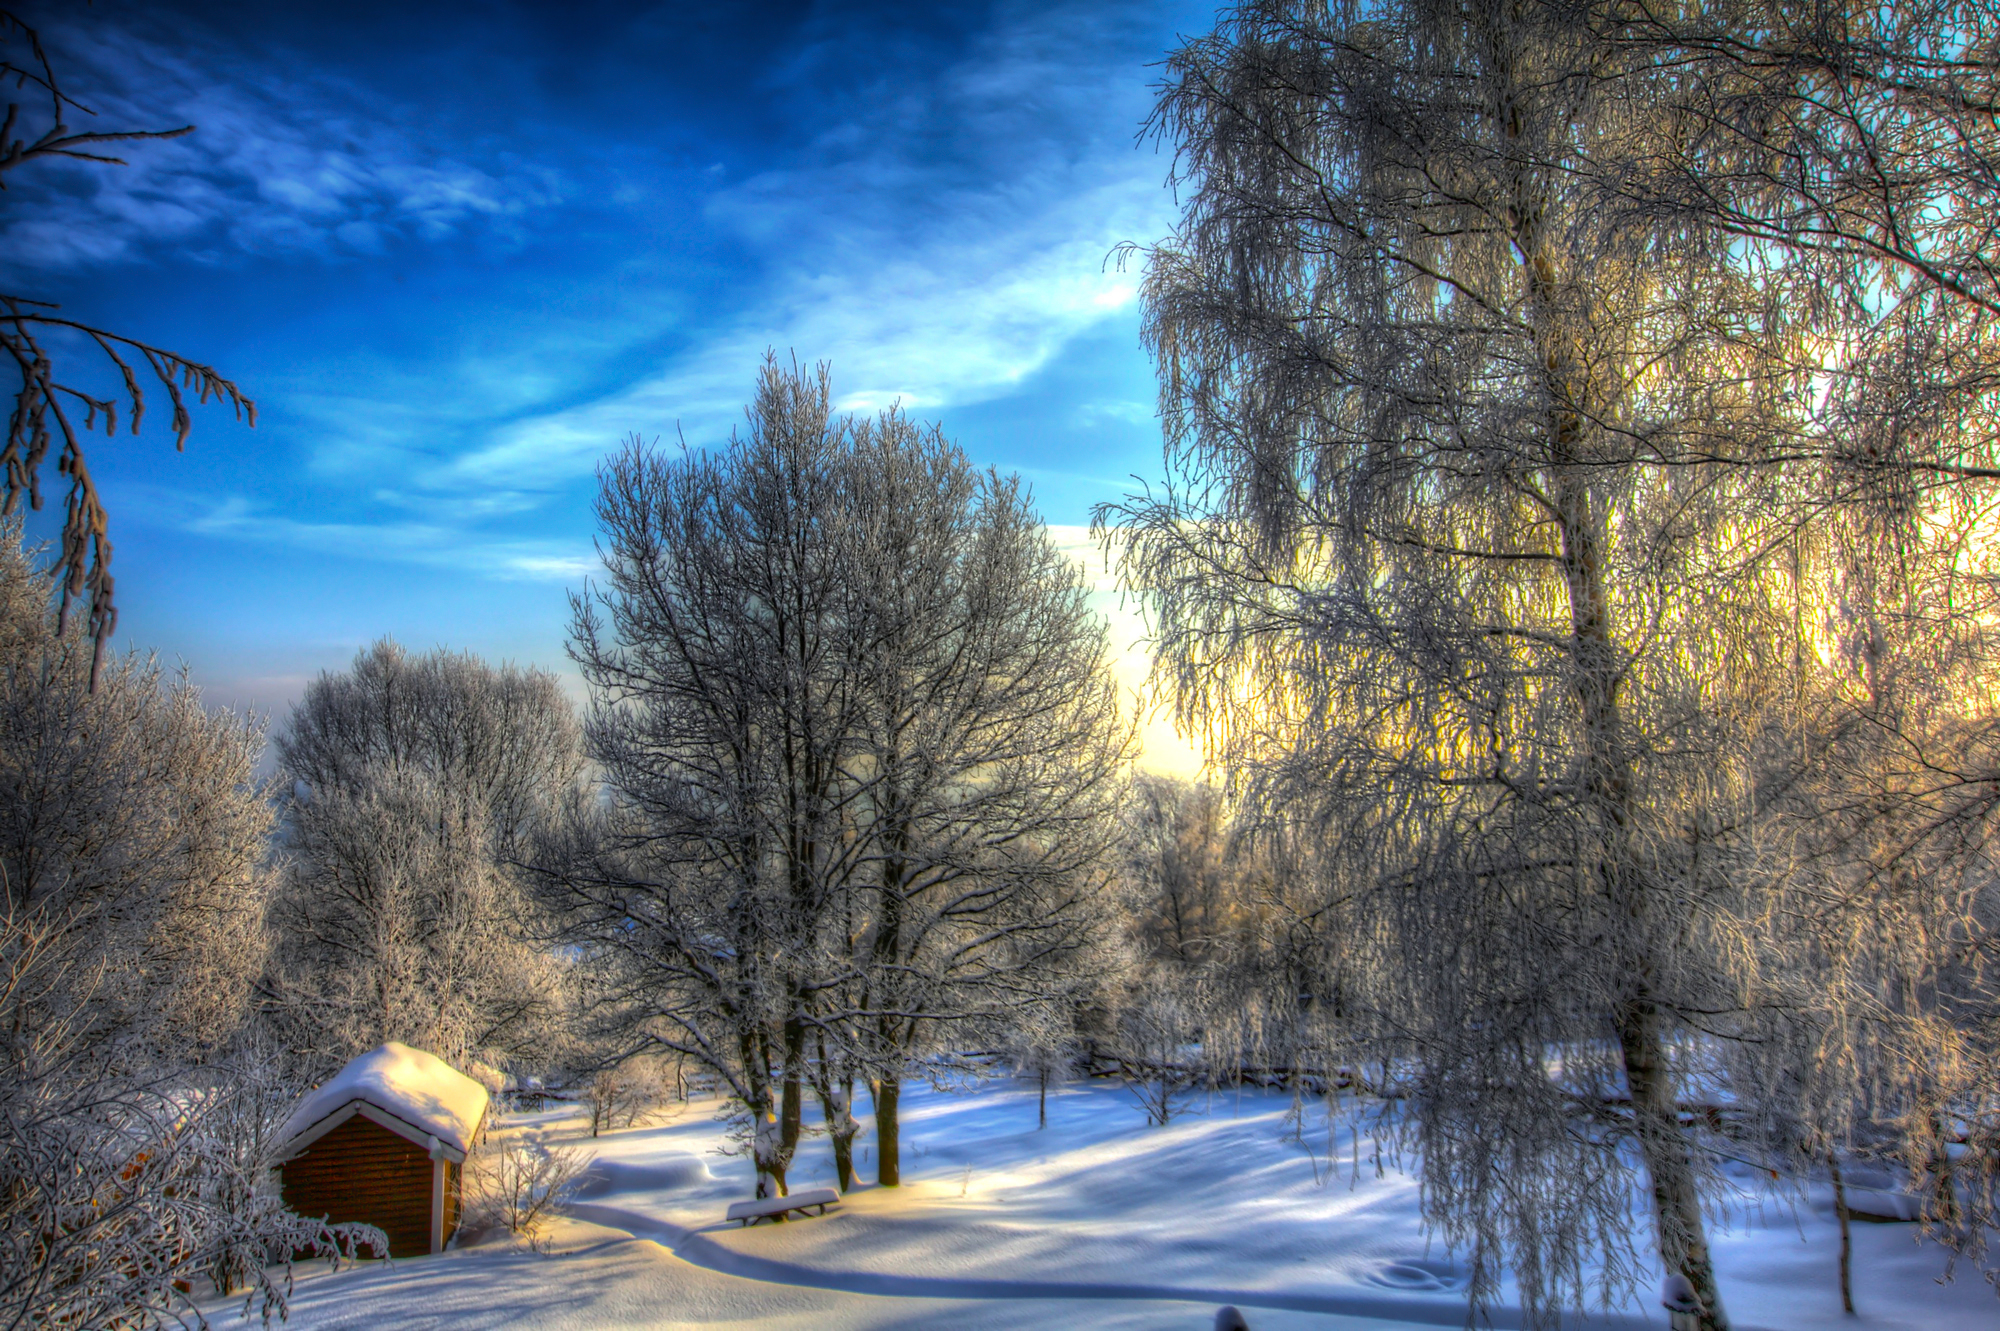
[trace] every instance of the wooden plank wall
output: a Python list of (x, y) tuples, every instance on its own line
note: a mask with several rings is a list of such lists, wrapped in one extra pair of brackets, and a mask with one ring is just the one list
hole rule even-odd
[[(358, 1114), (313, 1143), (308, 1149), (282, 1166), (281, 1179), (285, 1206), (303, 1217), (322, 1217), (333, 1223), (360, 1221), (380, 1226), (389, 1237), (391, 1257), (408, 1257), (429, 1254), (433, 1163), (425, 1148)], [(457, 1168), (448, 1165), (446, 1236), (455, 1228)]]
[(445, 1241), (449, 1242), (459, 1226), (462, 1216), (462, 1165), (446, 1161), (445, 1166), (445, 1197), (443, 1233)]

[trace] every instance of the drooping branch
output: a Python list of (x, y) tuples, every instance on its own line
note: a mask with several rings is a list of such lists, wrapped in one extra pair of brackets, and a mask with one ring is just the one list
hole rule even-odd
[[(89, 631), (96, 647), (92, 684), (117, 621), (108, 516), (86, 458), (82, 436), (101, 425), (107, 436), (115, 433), (121, 404), (136, 435), (145, 413), (145, 389), (134, 362), (143, 362), (170, 402), (177, 451), (183, 450), (193, 424), (188, 402), (227, 401), (237, 419), (255, 428), (256, 403), (216, 370), (168, 349), (58, 315), (55, 303), (0, 292), (0, 345), (19, 376), (5, 441), (0, 447), (0, 517), (16, 513), (24, 498), (30, 510), (42, 509), (41, 470), (53, 442), (60, 441), (56, 469), (68, 482), (55, 568), (64, 623), (78, 602), (87, 605)], [(20, 104), (10, 103), (0, 127), (0, 189), (6, 171), (32, 160), (60, 157), (123, 166), (125, 159), (85, 150), (105, 143), (181, 137), (194, 131), (192, 124), (174, 129), (74, 132), (65, 123), (65, 109), (96, 114), (63, 91), (37, 32), (11, 11), (0, 8), (0, 40), (24, 40), (30, 52), (25, 64), (0, 59), (0, 83), (11, 77), (17, 90), (31, 86), (46, 94), (50, 124), (39, 136), (27, 139)], [(45, 338), (57, 328), (88, 339), (116, 369), (123, 385), (117, 394), (103, 398), (59, 379)], [(81, 422), (71, 416), (80, 407)]]

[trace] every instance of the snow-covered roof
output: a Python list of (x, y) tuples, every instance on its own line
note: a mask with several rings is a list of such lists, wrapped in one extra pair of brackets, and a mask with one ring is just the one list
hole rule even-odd
[(449, 1158), (462, 1161), (469, 1150), (490, 1098), (487, 1089), (434, 1055), (392, 1041), (356, 1058), (334, 1077), (304, 1097), (280, 1132), (281, 1154), (291, 1156), (357, 1112), (423, 1145), (433, 1136)]

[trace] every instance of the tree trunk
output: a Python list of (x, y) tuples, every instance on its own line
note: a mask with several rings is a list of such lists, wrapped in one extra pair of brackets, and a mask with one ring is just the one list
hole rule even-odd
[(836, 1167), (838, 1188), (843, 1194), (851, 1191), (854, 1182), (853, 1141), (857, 1131), (857, 1125), (851, 1114), (852, 1094), (852, 1080), (828, 1078), (814, 1078), (813, 1087), (821, 1108)]
[(1039, 1077), (1038, 1130), (1045, 1129), (1047, 1121), (1046, 1108), (1046, 1095), (1048, 1079), (1048, 1072), (1045, 1066), (1040, 1072)]
[(741, 1038), (748, 1092), (744, 1104), (751, 1117), (751, 1153), (757, 1176), (756, 1196), (760, 1199), (788, 1195), (786, 1176), (790, 1155), (782, 1146), (768, 1060), (768, 1038), (747, 1031)]
[(1933, 1115), (1931, 1122), (1931, 1146), (1928, 1164), (1928, 1197), (1926, 1205), (1930, 1218), (1946, 1230), (1956, 1228), (1960, 1222), (1961, 1212), (1955, 1184), (1953, 1164), (1948, 1147), (1951, 1137), (1942, 1115)]
[(1629, 839), (1631, 789), (1619, 695), (1622, 663), (1611, 632), (1604, 571), (1609, 541), (1604, 519), (1574, 470), (1581, 461), (1582, 420), (1567, 353), (1550, 351), (1548, 365), (1553, 401), (1551, 490), (1561, 525), (1562, 559), (1571, 618), (1571, 665), (1583, 733), (1583, 781), (1592, 809), (1593, 830), (1601, 840), (1597, 870), (1612, 913), (1627, 930), (1620, 964), (1632, 978), (1633, 990), (1614, 1013), (1639, 1142), (1653, 1196), (1655, 1225), (1663, 1267), (1688, 1279), (1702, 1306), (1697, 1323), (1701, 1331), (1726, 1331), (1728, 1324), (1714, 1276), (1687, 1137), (1681, 1126), (1660, 1012), (1651, 987), (1657, 964), (1651, 922), (1654, 907), (1634, 865)]
[[(908, 838), (900, 827), (888, 839), (893, 854), (883, 865), (880, 887), (880, 915), (877, 925), (873, 956), (876, 967), (885, 967), (884, 980), (902, 963), (901, 934), (905, 866), (901, 857)], [(878, 1153), (878, 1184), (885, 1187), (900, 1186), (900, 1148), (898, 1110), (900, 1089), (898, 1076), (886, 1074), (870, 1082), (874, 1102)], [(903, 1028), (897, 1019), (883, 1014), (876, 1023), (877, 1056), (886, 1060), (886, 1066), (900, 1068), (901, 1051), (906, 1045), (902, 1037), (913, 1033)], [(894, 1010), (900, 982), (879, 995), (885, 1010)]]
[[(1612, 630), (1605, 569), (1611, 545), (1608, 519), (1588, 488), (1593, 461), (1586, 442), (1595, 397), (1578, 333), (1561, 318), (1560, 276), (1542, 236), (1544, 193), (1524, 178), (1516, 181), (1513, 226), (1526, 269), (1548, 404), (1549, 494), (1560, 537), (1560, 559), (1570, 618), (1570, 665), (1582, 729), (1581, 773), (1594, 831), (1601, 840), (1597, 869), (1611, 912), (1624, 917), (1627, 956), (1619, 958), (1635, 986), (1614, 1015), (1641, 1151), (1653, 1196), (1656, 1233), (1663, 1266), (1687, 1278), (1701, 1304), (1699, 1331), (1727, 1331), (1728, 1324), (1714, 1276), (1688, 1144), (1679, 1122), (1676, 1088), (1666, 1059), (1661, 1017), (1649, 985), (1655, 970), (1647, 888), (1637, 877), (1629, 842), (1631, 785), (1619, 694), (1624, 666)], [(1518, 123), (1505, 125), (1509, 139), (1519, 138)]]
[[(830, 1130), (830, 1137), (836, 1168), (838, 1190), (844, 1194), (851, 1191), (854, 1183), (853, 1133), (850, 1127), (846, 1130), (837, 1127)], [(829, 1106), (835, 1112), (840, 1112), (839, 1106)]]
[(1845, 1198), (1844, 1182), (1840, 1168), (1837, 1148), (1828, 1148), (1829, 1171), (1840, 1238), (1839, 1267), (1839, 1282), (1844, 1311), (1851, 1315), (1855, 1310), (1851, 1289), (1851, 1247), (1850, 1218)]
[(761, 1198), (789, 1195), (786, 1177), (789, 1157), (779, 1146), (774, 1115), (767, 1096), (753, 1111), (752, 1144), (753, 1161), (757, 1172), (756, 1197)]
[(886, 1076), (872, 1083), (878, 1151), (878, 1183), (884, 1187), (900, 1186), (900, 1147), (898, 1110), (900, 1091), (898, 1079)]
[(1666, 1065), (1658, 1015), (1651, 1002), (1642, 997), (1629, 1004), (1619, 1019), (1619, 1039), (1640, 1147), (1652, 1189), (1657, 1240), (1664, 1267), (1687, 1278), (1701, 1307), (1696, 1324), (1700, 1331), (1727, 1331), (1729, 1321), (1723, 1308), (1706, 1239), (1690, 1152), (1680, 1124), (1672, 1077)]
[(784, 1031), (784, 1060), (779, 1113), (780, 1145), (787, 1161), (793, 1157), (802, 1134), (803, 1087), (802, 1080), (805, 1029), (803, 1021), (795, 1016), (786, 1021)]
[(829, 1059), (823, 1032), (816, 1037), (817, 1070), (811, 1081), (820, 1104), (836, 1167), (838, 1187), (843, 1195), (852, 1189), (854, 1179), (853, 1160), (853, 1140), (859, 1128), (851, 1112), (853, 1103), (853, 1079), (844, 1061)]

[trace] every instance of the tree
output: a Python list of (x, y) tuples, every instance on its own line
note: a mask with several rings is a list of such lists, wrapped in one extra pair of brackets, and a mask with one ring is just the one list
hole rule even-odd
[(1146, 774), (1132, 781), (1124, 809), (1120, 914), (1134, 959), (1123, 976), (1116, 1055), (1142, 1080), (1151, 1068), (1161, 1071), (1147, 1102), (1169, 1108), (1176, 1082), (1243, 1082), (1288, 1086), (1297, 1094), (1333, 1094), (1352, 1079), (1340, 1066), (1339, 1050), (1363, 1045), (1359, 1013), (1342, 999), (1346, 920), (1340, 888), (1323, 880), (1331, 858), (1319, 852), (1310, 830), (1286, 823), (1287, 810), (1233, 809), (1223, 790), (1208, 784)]
[[(1900, 1163), (1923, 1204), (1923, 1226), (1961, 1257), (1980, 1262), (2000, 1204), (2000, 1111), (1989, 1091), (2000, 1074), (2000, 987), (1990, 962), (2000, 948), (2000, 877), (1994, 857), (1996, 734), (2000, 729), (1990, 589), (1975, 584), (1990, 576), (1982, 552), (1993, 518), (1990, 498), (1929, 550), (1922, 594), (1885, 605), (1869, 627), (1859, 669), (1813, 692), (1806, 720), (1766, 739), (1771, 775), (1759, 793), (1763, 814), (1756, 867), (1770, 886), (1759, 911), (1735, 942), (1758, 955), (1786, 953), (1787, 966), (1763, 966), (1768, 1006), (1754, 1038), (1732, 1049), (1732, 1084), (1773, 1153), (1801, 1172), (1826, 1170), (1839, 1193), (1842, 1156)], [(1850, 1306), (1843, 1214), (1842, 1285)], [(1812, 940), (1803, 965), (1797, 955), (1801, 937)]]
[(1102, 805), (1127, 743), (1103, 666), (1103, 632), (1016, 483), (976, 472), (957, 449), (894, 412), (861, 423), (832, 416), (828, 373), (786, 372), (767, 360), (745, 432), (720, 451), (670, 460), (634, 443), (601, 472), (607, 587), (576, 597), (572, 651), (596, 693), (587, 733), (610, 790), (607, 807), (578, 806), (569, 840), (548, 850), (550, 895), (604, 987), (599, 1013), (619, 1014), (634, 1049), (654, 1044), (711, 1068), (738, 1102), (762, 1189), (784, 1189), (807, 1088), (821, 1097), (844, 1186), (851, 1179), (852, 1081), (866, 1075), (873, 1089), (885, 1184), (898, 1182), (897, 1099), (902, 1079), (934, 1040), (1039, 1001), (1089, 928), (1102, 885)]
[(324, 674), (308, 687), (277, 747), (281, 772), (292, 788), (287, 817), (289, 859), (274, 917), (279, 941), (269, 992), (293, 1045), (334, 1062), (389, 1039), (405, 1040), (453, 1059), (551, 1056), (564, 1008), (562, 968), (540, 943), (513, 866), (541, 818), (552, 815), (580, 772), (579, 732), (572, 710), (553, 676), (442, 651), (415, 658), (387, 639), (358, 655), (350, 673)]
[(246, 1283), (268, 1309), (285, 1307), (284, 1269), (295, 1251), (349, 1252), (358, 1234), (287, 1215), (269, 1180), (273, 1132), (297, 1088), (272, 1082), (241, 1041), (253, 982), (264, 959), (265, 856), (272, 811), (253, 770), (262, 750), (262, 728), (245, 718), (207, 712), (185, 677), (165, 681), (153, 663), (128, 657), (103, 664), (79, 624), (62, 625), (51, 609), (52, 580), (20, 546), (17, 522), (0, 523), (0, 1237), (0, 1326), (161, 1325), (185, 1307), (189, 1279), (215, 1275), (224, 1291)]
[[(57, 472), (69, 480), (57, 564), (62, 622), (66, 623), (74, 603), (87, 602), (89, 631), (96, 648), (92, 682), (116, 622), (107, 516), (86, 459), (82, 436), (101, 424), (107, 437), (116, 433), (121, 405), (134, 435), (138, 434), (145, 410), (145, 389), (135, 362), (148, 371), (169, 399), (177, 450), (183, 449), (193, 424), (186, 400), (227, 402), (237, 418), (255, 427), (256, 404), (213, 368), (161, 347), (59, 315), (57, 304), (0, 292), (0, 341), (20, 377), (4, 446), (0, 446), (0, 516), (17, 515), (23, 497), (33, 511), (42, 509), (41, 470), (51, 444), (60, 437)], [(64, 91), (35, 31), (10, 10), (0, 10), (0, 40), (21, 42), (28, 51), (26, 60), (0, 59), (0, 79), (11, 77), (17, 89), (33, 87), (47, 105), (47, 127), (31, 140), (20, 103), (10, 103), (0, 129), (0, 189), (7, 172), (27, 163), (59, 158), (122, 166), (124, 160), (97, 151), (109, 143), (176, 138), (194, 132), (194, 125), (159, 131), (73, 131), (66, 122), (71, 113), (96, 114)], [(119, 372), (121, 393), (101, 398), (57, 378), (49, 348), (51, 335), (87, 339)]]
[[(1987, 15), (1901, 8), (1857, 14), (1754, 4), (1703, 6), (1664, 18), (1611, 5), (1407, 3), (1373, 8), (1273, 0), (1246, 5), (1173, 56), (1153, 125), (1176, 145), (1182, 226), (1148, 255), (1145, 334), (1159, 361), (1171, 483), (1098, 515), (1124, 541), (1123, 574), (1156, 613), (1158, 669), (1186, 720), (1219, 719), (1251, 808), (1309, 818), (1354, 922), (1350, 994), (1413, 1076), (1428, 1221), (1473, 1250), (1475, 1303), (1506, 1261), (1532, 1318), (1581, 1293), (1591, 1250), (1610, 1284), (1628, 1278), (1626, 1146), (1641, 1160), (1661, 1259), (1696, 1290), (1705, 1329), (1727, 1325), (1701, 1222), (1706, 1155), (1682, 1108), (1771, 1014), (1752, 997), (1816, 968), (1810, 946), (1762, 929), (1777, 896), (1755, 838), (1774, 734), (1797, 733), (1803, 698), (1840, 699), (1822, 677), (1958, 549), (1974, 502), (1952, 486), (1992, 472), (1990, 266), (1994, 140)], [(1948, 636), (1906, 614), (1899, 644), (1929, 658)], [(1888, 164), (1860, 165), (1874, 143), (1897, 145)]]
[(545, 851), (549, 900), (564, 919), (566, 938), (587, 952), (601, 991), (592, 1009), (618, 1026), (633, 1051), (657, 1046), (707, 1066), (738, 1104), (762, 1195), (780, 1191), (798, 1138), (807, 1044), (806, 1004), (826, 975), (824, 913), (857, 852), (843, 832), (838, 760), (849, 671), (835, 616), (844, 558), (838, 485), (842, 427), (830, 417), (827, 376), (786, 375), (768, 361), (744, 433), (718, 453), (668, 461), (635, 441), (603, 467), (598, 505), (608, 586), (573, 597), (572, 651), (595, 695), (585, 732), (610, 794), (607, 804), (578, 804), (566, 839)]
[(1213, 786), (1154, 775), (1136, 777), (1127, 800), (1123, 874), (1140, 941), (1150, 955), (1195, 968), (1218, 953), (1240, 907), (1240, 884), (1233, 880), (1226, 809), (1220, 792)]
[[(260, 964), (267, 881), (261, 870), (272, 817), (252, 770), (262, 750), (262, 729), (249, 719), (207, 712), (187, 678), (164, 679), (153, 662), (127, 657), (98, 672), (92, 643), (48, 613), (51, 576), (36, 572), (14, 522), (0, 527), (0, 882), (6, 919), (40, 950), (64, 951), (74, 937), (96, 961), (70, 968), (63, 995), (44, 994), (48, 1015), (90, 1032), (79, 1049), (126, 1045), (118, 1059), (136, 1055), (135, 1031), (155, 1050), (198, 1051), (224, 1044), (244, 1015), (248, 980)], [(32, 1029), (31, 1008), (17, 1007), (15, 1017)]]
[(957, 447), (893, 410), (856, 427), (848, 486), (850, 572), (845, 619), (854, 646), (856, 735), (846, 754), (856, 838), (866, 854), (855, 937), (866, 964), (854, 1018), (875, 1108), (880, 1183), (900, 1182), (898, 1091), (911, 1060), (953, 1030), (1014, 1023), (1059, 997), (1107, 910), (1118, 779), (1133, 742), (1109, 681), (1102, 624), (1088, 608), (1082, 576), (1054, 549), (1017, 480), (977, 472)]

